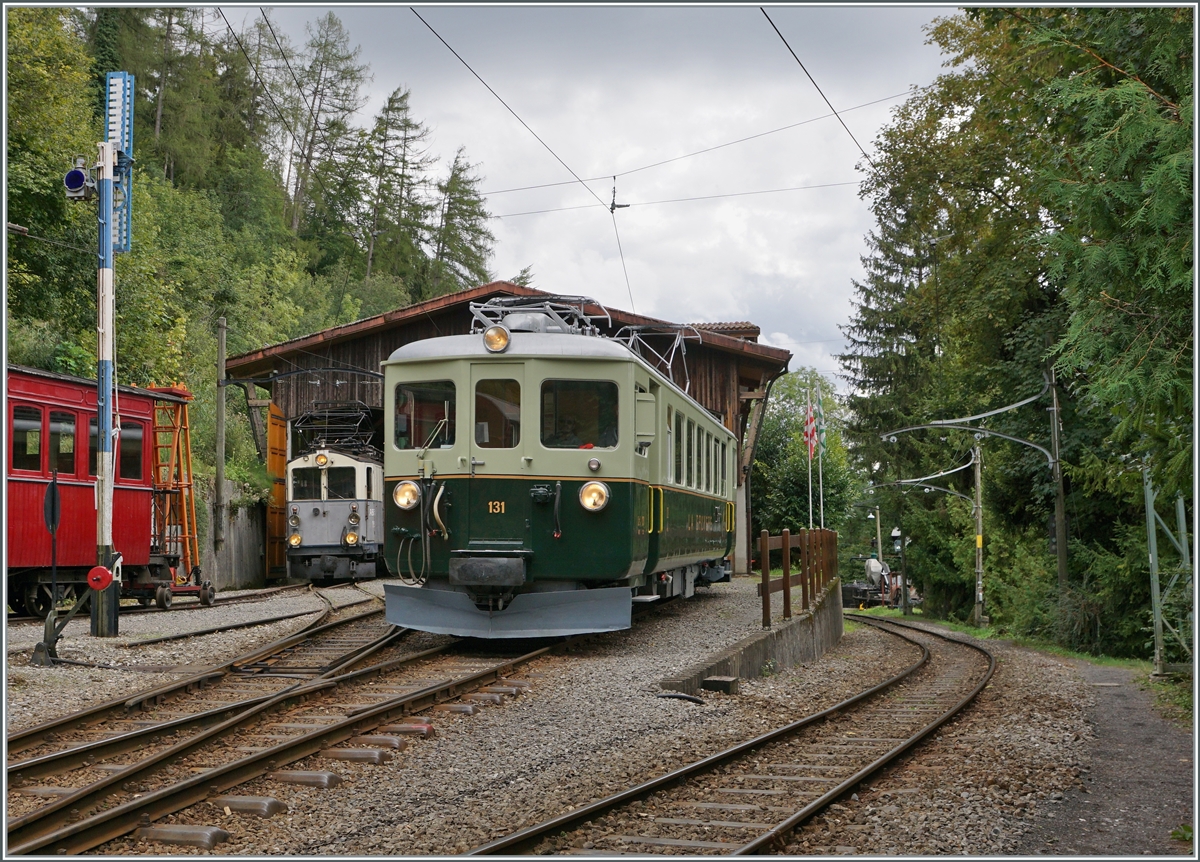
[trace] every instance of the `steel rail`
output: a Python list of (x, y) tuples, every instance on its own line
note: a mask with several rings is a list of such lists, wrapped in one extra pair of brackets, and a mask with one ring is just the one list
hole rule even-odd
[(733, 851), (732, 855), (746, 855), (755, 853), (776, 841), (868, 777), (901, 756), (956, 715), (984, 689), (994, 674), (996, 663), (994, 655), (986, 649), (975, 644), (915, 626), (889, 620), (879, 620), (861, 615), (845, 615), (885, 631), (881, 624), (897, 626), (913, 630), (973, 649), (983, 654), (988, 660), (988, 668), (982, 679), (972, 690), (939, 716), (907, 739), (852, 775), (800, 810), (752, 841)]
[(53, 733), (96, 723), (112, 717), (124, 715), (144, 705), (156, 705), (172, 695), (219, 680), (236, 668), (259, 660), (296, 644), (314, 634), (382, 612), (378, 610), (348, 617), (332, 622), (326, 622), (333, 608), (327, 608), (322, 611), (313, 611), (322, 615), (296, 633), (288, 635), (217, 665), (172, 682), (116, 699), (9, 734), (7, 738), (7, 749), (10, 754), (32, 747)]
[[(804, 727), (835, 717), (850, 707), (857, 706), (907, 677), (927, 662), (929, 655), (928, 648), (900, 632), (889, 630), (870, 617), (853, 617), (921, 647), (922, 656), (918, 662), (891, 678), (832, 707), (614, 795), (470, 850), (466, 855), (517, 854), (530, 851), (544, 840), (567, 831), (623, 805), (674, 785), (689, 777), (711, 771), (715, 767), (734, 761), (756, 749), (792, 734)], [(922, 629), (922, 633), (976, 649), (989, 658), (989, 668), (983, 679), (970, 694), (912, 736), (817, 799), (758, 838), (732, 851), (735, 856), (753, 853), (781, 837), (880, 768), (898, 757), (958, 712), (988, 683), (995, 669), (995, 660), (987, 650), (972, 644)], [(893, 622), (899, 627), (918, 628)]]
[[(171, 608), (164, 609), (153, 606), (123, 606), (118, 609), (121, 614), (135, 614), (166, 613), (178, 610), (210, 610), (214, 607), (261, 601), (277, 593), (310, 588), (312, 584), (301, 584), (297, 585), (286, 585), (258, 590), (250, 594), (222, 597), (218, 595), (214, 600), (214, 605), (204, 605), (197, 602), (187, 602), (180, 604), (173, 604)], [(8, 614), (6, 619), (9, 624), (32, 622), (44, 624), (44, 619), (36, 616)]]
[[(144, 824), (180, 810), (296, 760), (302, 759), (398, 716), (423, 710), (509, 675), (517, 667), (562, 647), (562, 643), (541, 648), (515, 659), (507, 659), (485, 669), (420, 689), (354, 712), (340, 721), (139, 797), (56, 828), (48, 819), (21, 818), (9, 823), (9, 855), (35, 854), (74, 854), (93, 849)], [(173, 762), (201, 747), (208, 740), (241, 727), (269, 710), (290, 704), (369, 674), (382, 674), (394, 668), (395, 662), (375, 665), (337, 677), (315, 681), (293, 688), (145, 761), (93, 784), (80, 793), (40, 810), (71, 808), (83, 811), (103, 801), (105, 788), (140, 780), (164, 762)]]
[(915, 644), (922, 649), (921, 657), (907, 668), (888, 679), (830, 707), (663, 775), (603, 799), (472, 849), (465, 855), (518, 854), (546, 838), (562, 832), (615, 808), (670, 786), (689, 776), (702, 773), (810, 725), (822, 722), (896, 684), (922, 667), (929, 659), (929, 650), (920, 644)]
[[(79, 766), (80, 762), (104, 760), (144, 748), (147, 741), (159, 737), (210, 725), (265, 702), (303, 684), (306, 679), (298, 679), (295, 683), (282, 691), (268, 693), (235, 701), (201, 712), (130, 731), (121, 735), (83, 744), (9, 765), (6, 770), (10, 786), (15, 782), (24, 782), (68, 771)], [(354, 648), (323, 670), (314, 678), (326, 678), (342, 673), (408, 633), (407, 629), (392, 627), (391, 631), (371, 642)], [(428, 656), (429, 650), (400, 660), (412, 662)], [(256, 674), (250, 679), (263, 677)]]

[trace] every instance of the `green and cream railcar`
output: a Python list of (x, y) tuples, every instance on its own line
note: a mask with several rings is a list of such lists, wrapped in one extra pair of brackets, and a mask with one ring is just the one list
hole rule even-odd
[(588, 327), (564, 327), (559, 316), (513, 311), (480, 333), (427, 339), (401, 347), (385, 363), (385, 487), (386, 555), (389, 569), (402, 575), (405, 585), (386, 585), (387, 619), (397, 625), (439, 633), (494, 638), (562, 635), (629, 628), (633, 602), (692, 595), (696, 586), (729, 579), (725, 560), (733, 549), (736, 437), (708, 412), (622, 342), (584, 333)]

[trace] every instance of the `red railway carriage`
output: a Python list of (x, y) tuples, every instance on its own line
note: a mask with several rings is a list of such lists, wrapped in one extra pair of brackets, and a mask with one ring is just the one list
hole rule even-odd
[[(47, 487), (56, 469), (62, 513), (57, 536), (57, 578), (63, 595), (84, 594), (87, 571), (96, 564), (96, 466), (98, 447), (96, 381), (17, 366), (7, 367), (6, 452), (7, 499), (7, 603), (15, 612), (45, 614), (50, 606), (51, 537), (44, 522), (43, 507)], [(168, 450), (157, 412), (186, 405), (191, 396), (180, 390), (153, 391), (121, 386), (117, 398), (120, 433), (115, 455), (113, 515), (113, 547), (123, 555), (124, 594), (147, 598), (164, 585), (180, 593), (176, 568), (180, 560), (180, 541), (189, 531), (168, 523), (163, 513), (179, 508), (170, 497), (179, 495), (178, 482), (163, 481), (178, 473), (173, 463), (165, 470), (159, 454)]]

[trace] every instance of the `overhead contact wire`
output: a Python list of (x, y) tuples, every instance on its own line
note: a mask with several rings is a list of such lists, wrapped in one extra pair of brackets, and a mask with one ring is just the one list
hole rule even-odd
[[(572, 176), (581, 185), (594, 197), (601, 206), (608, 210), (609, 206), (596, 193), (560, 156), (527, 124), (465, 60), (414, 8), (409, 8), (430, 31), (471, 73), (499, 101)], [(610, 210), (620, 258), (630, 300), (632, 307), (634, 303), (625, 260), (615, 219), (615, 212)]]
[(793, 57), (799, 65), (823, 99), (860, 151), (869, 164), (874, 168), (874, 163), (850, 130), (840, 115), (826, 96), (778, 28), (763, 7), (759, 7), (761, 11)]

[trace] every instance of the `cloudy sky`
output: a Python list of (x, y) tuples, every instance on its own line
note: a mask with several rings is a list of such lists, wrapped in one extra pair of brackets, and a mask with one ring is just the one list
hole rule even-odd
[[(297, 47), (305, 42), (305, 26), (332, 8), (373, 73), (363, 125), (397, 86), (409, 87), (414, 115), (432, 129), (431, 150), (446, 165), (460, 144), (482, 177), (497, 243), (490, 269), (502, 279), (530, 266), (539, 289), (591, 296), (603, 303), (678, 322), (750, 319), (763, 329), (763, 341), (793, 351), (793, 366), (810, 365), (832, 378), (843, 343), (838, 325), (846, 321), (871, 218), (858, 193), (860, 144), (871, 154), (875, 137), (911, 87), (928, 85), (941, 70), (942, 56), (925, 42), (924, 26), (950, 7), (768, 6), (767, 11), (805, 68), (801, 68), (758, 7), (416, 7), (419, 14), (559, 157), (550, 153), (406, 6), (267, 7), (271, 20)], [(631, 205), (615, 213), (625, 270), (609, 210), (615, 173), (617, 202)], [(226, 8), (231, 22), (250, 21), (258, 8)], [(854, 138), (839, 124), (805, 70), (840, 114)]]

